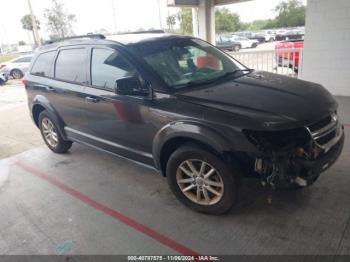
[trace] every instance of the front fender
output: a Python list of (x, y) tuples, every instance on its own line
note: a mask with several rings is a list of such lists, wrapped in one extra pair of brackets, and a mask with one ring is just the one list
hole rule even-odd
[(177, 121), (168, 124), (158, 131), (153, 141), (153, 145), (152, 150), (156, 168), (160, 169), (161, 166), (160, 161), (161, 152), (165, 144), (169, 141), (175, 138), (185, 138), (194, 140), (202, 143), (209, 146), (219, 153), (222, 153), (226, 151), (230, 151), (232, 148), (230, 142), (216, 130), (211, 127), (199, 122), (189, 121)]

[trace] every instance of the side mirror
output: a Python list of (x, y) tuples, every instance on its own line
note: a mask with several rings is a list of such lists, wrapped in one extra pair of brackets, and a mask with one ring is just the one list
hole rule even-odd
[(130, 76), (132, 77), (127, 77), (119, 79), (116, 81), (115, 90), (116, 94), (123, 95), (148, 96), (149, 92), (148, 88), (145, 88), (140, 81), (138, 77), (134, 76)]

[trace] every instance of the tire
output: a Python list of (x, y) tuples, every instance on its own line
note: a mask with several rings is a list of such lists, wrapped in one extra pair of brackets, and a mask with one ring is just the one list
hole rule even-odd
[[(60, 154), (65, 153), (70, 149), (72, 145), (72, 141), (65, 141), (60, 134), (58, 127), (58, 126), (52, 118), (47, 112), (46, 110), (45, 110), (40, 113), (39, 118), (39, 126), (41, 133), (42, 137), (49, 149), (56, 153)], [(50, 128), (51, 126), (52, 124), (52, 129)]]
[(256, 48), (257, 47), (257, 43), (253, 43), (251, 47), (252, 48)]
[(19, 79), (23, 78), (24, 75), (22, 71), (18, 69), (13, 69), (10, 74), (13, 79)]
[(232, 51), (237, 52), (241, 49), (241, 46), (239, 45), (234, 45), (232, 49)]
[[(170, 188), (178, 200), (188, 207), (198, 212), (215, 215), (220, 215), (228, 212), (237, 202), (238, 188), (238, 172), (234, 172), (227, 164), (215, 155), (195, 144), (187, 144), (177, 149), (170, 157), (167, 164), (166, 171), (167, 180)], [(188, 176), (180, 167), (184, 168), (188, 172), (190, 168), (188, 161), (192, 163), (192, 167), (196, 168), (199, 172), (192, 176)], [(213, 168), (216, 171), (212, 173), (209, 178), (204, 179), (204, 174), (208, 175)], [(200, 172), (203, 161), (205, 164), (204, 172)], [(192, 182), (183, 182), (191, 178)], [(200, 200), (198, 203), (198, 189), (199, 191)], [(213, 190), (221, 195), (214, 194)], [(186, 189), (192, 186), (190, 190)], [(210, 185), (208, 184), (210, 179)], [(216, 186), (220, 184), (220, 187)]]

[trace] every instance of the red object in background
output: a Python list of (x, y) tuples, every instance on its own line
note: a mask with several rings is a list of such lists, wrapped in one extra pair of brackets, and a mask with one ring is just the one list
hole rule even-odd
[(22, 79), (22, 81), (21, 81), (24, 86), (25, 87), (26, 87), (27, 81), (28, 80)]
[[(286, 52), (284, 53), (277, 53), (276, 56), (277, 61), (281, 61), (281, 64), (283, 59), (285, 61), (284, 64), (287, 65), (293, 65), (293, 62), (295, 67), (298, 67), (299, 63), (299, 59), (300, 55), (299, 52)], [(296, 41), (285, 41), (277, 43), (275, 47), (275, 50), (284, 49), (302, 49), (303, 51), (304, 45), (304, 41), (302, 40), (298, 40)], [(287, 62), (288, 60), (289, 58), (289, 63)]]
[(197, 67), (200, 68), (207, 68), (220, 69), (220, 61), (216, 57), (208, 55), (209, 56), (201, 56), (197, 57)]

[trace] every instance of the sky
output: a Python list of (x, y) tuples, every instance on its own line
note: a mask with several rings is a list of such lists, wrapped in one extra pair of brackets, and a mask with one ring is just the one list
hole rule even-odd
[[(61, 0), (64, 4), (68, 12), (76, 15), (76, 21), (73, 25), (74, 34), (84, 34), (102, 29), (105, 29), (110, 32), (144, 29), (166, 27), (166, 17), (170, 14), (176, 13), (178, 9), (173, 7), (167, 7), (167, 0)], [(21, 40), (28, 42), (32, 41), (31, 33), (23, 29), (20, 21), (23, 16), (29, 13), (28, 8), (27, 0), (5, 0), (2, 4), (0, 16), (0, 44), (16, 43)], [(275, 14), (272, 9), (283, 0), (255, 0), (236, 4), (226, 5), (230, 10), (239, 14), (243, 22), (251, 22), (252, 20), (274, 18)], [(41, 29), (39, 33), (42, 38), (48, 38), (48, 32), (45, 23), (44, 10), (52, 5), (50, 0), (31, 0), (33, 11), (41, 23)], [(302, 0), (305, 4), (307, 0)]]

